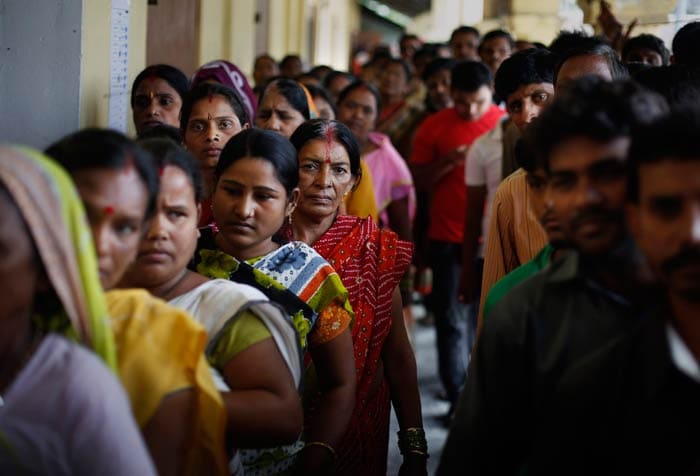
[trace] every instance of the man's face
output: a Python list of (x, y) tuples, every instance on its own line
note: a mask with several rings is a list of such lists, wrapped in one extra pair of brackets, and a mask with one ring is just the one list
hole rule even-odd
[(510, 41), (504, 37), (495, 37), (483, 42), (479, 49), (479, 53), (484, 64), (488, 66), (494, 75), (503, 61), (511, 55), (512, 50)]
[(628, 205), (627, 214), (631, 230), (639, 246), (646, 257), (651, 268), (667, 287), (670, 293), (696, 302), (700, 301), (700, 159), (674, 160), (672, 157), (655, 163), (643, 164), (639, 170), (639, 198), (638, 203)]
[(562, 247), (566, 241), (558, 218), (555, 213), (554, 203), (552, 199), (551, 189), (548, 178), (544, 169), (540, 168), (531, 172), (527, 172), (526, 178), (528, 193), (530, 204), (540, 223), (544, 229), (551, 244), (556, 247)]
[(301, 74), (303, 70), (303, 65), (300, 58), (292, 57), (294, 58), (288, 58), (284, 63), (280, 65), (280, 75), (289, 78), (294, 78)]
[(260, 86), (265, 84), (270, 79), (278, 75), (279, 73), (279, 68), (277, 63), (270, 57), (264, 56), (258, 58), (255, 62), (253, 76), (256, 85)]
[(417, 38), (406, 38), (401, 41), (400, 46), (400, 53), (402, 58), (410, 63), (413, 59), (415, 54), (422, 46), (422, 42)]
[(451, 83), (451, 73), (449, 69), (442, 69), (437, 71), (427, 79), (426, 84), (427, 94), (431, 103), (436, 110), (441, 110), (452, 106), (453, 104), (452, 98), (450, 93)]
[(512, 121), (522, 134), (527, 126), (534, 118), (538, 117), (542, 110), (550, 101), (554, 96), (554, 86), (550, 83), (531, 83), (533, 84), (522, 85), (506, 98), (506, 108)]
[(492, 95), (491, 90), (487, 85), (483, 85), (475, 91), (469, 92), (461, 91), (457, 89), (453, 88), (451, 93), (455, 109), (459, 117), (464, 120), (473, 121), (480, 119), (488, 110), (492, 104)]
[(629, 144), (629, 137), (622, 137), (606, 142), (596, 142), (582, 135), (568, 139), (553, 148), (549, 156), (551, 196), (555, 214), (561, 222), (561, 226), (568, 242), (583, 255), (594, 256), (605, 255), (621, 242), (625, 234), (624, 212), (626, 188), (626, 157)]
[(609, 63), (603, 56), (595, 55), (580, 55), (567, 59), (561, 66), (555, 79), (556, 91), (559, 92), (564, 85), (571, 81), (587, 75), (591, 75), (600, 77), (606, 81), (612, 81), (612, 74)]
[(340, 92), (346, 87), (352, 83), (352, 81), (349, 76), (343, 75), (338, 75), (329, 83), (327, 89), (336, 103), (337, 103)]
[(647, 64), (651, 66), (662, 66), (663, 62), (662, 56), (656, 51), (652, 49), (648, 48), (637, 47), (630, 51), (624, 59), (625, 63), (636, 62)]
[(478, 50), (479, 42), (479, 38), (475, 35), (471, 33), (461, 33), (456, 35), (450, 42), (450, 47), (454, 58), (458, 60), (479, 60)]

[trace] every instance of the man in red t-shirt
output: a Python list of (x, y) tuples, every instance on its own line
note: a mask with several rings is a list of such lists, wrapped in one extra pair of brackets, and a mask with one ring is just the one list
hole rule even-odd
[(456, 65), (452, 71), (451, 90), (454, 106), (436, 113), (425, 120), (416, 133), (410, 160), (416, 186), (432, 192), (432, 199), (428, 237), (430, 241), (430, 259), (433, 271), (433, 293), (431, 297), (436, 324), (439, 372), (448, 400), (454, 405), (464, 384), (467, 359), (467, 331), (466, 306), (458, 300), (458, 284), (461, 268), (461, 252), (466, 204), (466, 188), (464, 180), (465, 161), (469, 147), (477, 138), (497, 125), (504, 112), (492, 103), (492, 76), (490, 71), (482, 62), (466, 61)]

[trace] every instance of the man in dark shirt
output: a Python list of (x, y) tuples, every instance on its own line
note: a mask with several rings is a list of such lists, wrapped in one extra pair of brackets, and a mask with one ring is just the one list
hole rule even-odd
[(667, 106), (660, 97), (647, 92), (630, 82), (604, 82), (601, 78), (585, 77), (570, 84), (526, 131), (526, 139), (548, 172), (550, 197), (566, 238), (575, 251), (516, 287), (494, 307), (479, 337), (452, 428), (446, 444), (438, 474), (516, 474), (529, 464), (542, 419), (552, 405), (552, 393), (562, 374), (572, 363), (628, 330), (635, 322), (641, 306), (638, 266), (635, 252), (625, 226), (626, 162), (632, 128), (665, 112)]
[(627, 217), (631, 232), (663, 289), (659, 304), (635, 330), (573, 365), (563, 377), (558, 387), (550, 421), (537, 448), (543, 450), (533, 458), (532, 469), (539, 474), (653, 474), (700, 475), (700, 459), (698, 431), (700, 427), (700, 143), (696, 140), (700, 129), (700, 110), (674, 113), (635, 133), (630, 150)]

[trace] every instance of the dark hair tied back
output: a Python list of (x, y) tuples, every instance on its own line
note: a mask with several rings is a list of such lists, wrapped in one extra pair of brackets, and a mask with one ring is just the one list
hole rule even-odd
[(133, 166), (147, 191), (148, 199), (145, 219), (150, 218), (154, 214), (159, 185), (158, 173), (151, 154), (140, 147), (132, 140), (119, 132), (112, 130), (93, 128), (89, 128), (78, 131), (63, 138), (47, 148), (46, 154), (58, 162), (71, 174), (81, 170), (100, 169), (120, 170)]
[(193, 193), (196, 203), (200, 203), (202, 199), (203, 190), (201, 174), (196, 159), (187, 151), (172, 140), (167, 138), (149, 138), (147, 139), (139, 140), (138, 144), (152, 155), (157, 166), (162, 171), (167, 166), (173, 166), (181, 170), (188, 178), (193, 189)]
[(313, 140), (328, 140), (329, 138), (339, 143), (346, 151), (349, 157), (350, 163), (350, 172), (356, 177), (361, 177), (360, 158), (360, 150), (359, 145), (353, 134), (347, 126), (340, 122), (335, 120), (319, 119), (313, 119), (299, 126), (289, 139), (298, 152), (309, 142)]
[(228, 168), (241, 159), (252, 158), (268, 161), (273, 167), (277, 178), (284, 188), (289, 198), (294, 189), (298, 186), (299, 177), (296, 150), (287, 138), (275, 132), (256, 128), (250, 128), (240, 132), (229, 140), (222, 151), (215, 172), (216, 183)]
[(306, 94), (301, 85), (292, 79), (280, 77), (279, 78), (273, 79), (267, 84), (262, 93), (259, 100), (259, 104), (262, 106), (265, 96), (273, 86), (286, 100), (289, 104), (303, 116), (305, 120), (310, 119), (310, 110)]

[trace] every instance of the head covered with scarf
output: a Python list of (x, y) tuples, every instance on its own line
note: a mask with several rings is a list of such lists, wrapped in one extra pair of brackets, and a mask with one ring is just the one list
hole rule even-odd
[(257, 101), (256, 96), (246, 76), (236, 65), (224, 60), (217, 60), (202, 65), (195, 73), (192, 79), (192, 86), (193, 88), (199, 84), (208, 80), (212, 80), (234, 89), (239, 95), (247, 111), (250, 118), (254, 118), (257, 108)]
[(70, 178), (60, 166), (37, 151), (24, 147), (0, 146), (0, 182), (15, 202), (22, 217), (26, 224), (48, 279), (64, 311), (59, 316), (39, 316), (35, 322), (45, 330), (62, 332), (90, 348), (100, 356), (112, 369), (116, 369), (116, 359), (114, 342), (108, 321), (107, 307), (98, 275), (98, 267), (90, 232), (86, 220), (84, 209)]

